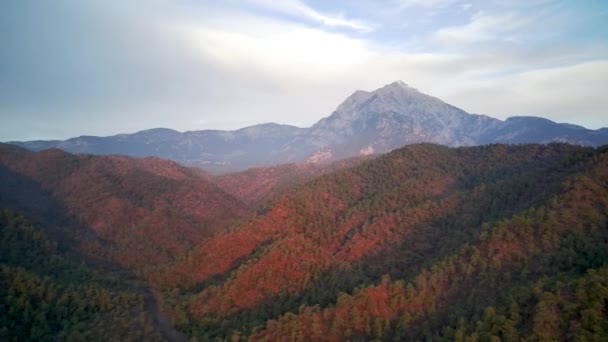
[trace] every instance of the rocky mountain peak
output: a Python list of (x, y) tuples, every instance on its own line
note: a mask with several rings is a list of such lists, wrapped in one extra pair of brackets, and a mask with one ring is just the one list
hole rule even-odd
[(408, 84), (400, 80), (399, 80), (397, 81), (396, 81), (386, 85), (378, 90), (376, 91), (384, 89), (386, 90), (389, 89), (397, 90), (401, 89), (410, 90), (416, 90), (417, 92), (417, 89), (409, 86)]
[(381, 101), (386, 104), (391, 104), (399, 106), (405, 106), (419, 104), (425, 104), (438, 102), (443, 104), (443, 102), (436, 98), (421, 92), (417, 89), (409, 86), (402, 81), (396, 81), (374, 91), (372, 94), (376, 96), (377, 101)]
[(420, 102), (417, 98), (430, 96), (421, 93), (416, 89), (407, 85), (405, 82), (399, 80), (384, 86), (371, 92), (367, 91), (357, 90), (335, 109), (337, 114), (344, 117), (349, 117), (356, 113), (363, 111), (371, 111), (380, 112), (390, 110), (399, 112), (399, 108), (413, 102)]
[(447, 112), (460, 116), (468, 114), (463, 111), (457, 109), (432, 96), (425, 94), (401, 81), (396, 81), (371, 92), (361, 91), (357, 91), (345, 100), (337, 109), (333, 116), (336, 119), (351, 121), (358, 118), (387, 114), (412, 117), (424, 120), (431, 117), (441, 116)]

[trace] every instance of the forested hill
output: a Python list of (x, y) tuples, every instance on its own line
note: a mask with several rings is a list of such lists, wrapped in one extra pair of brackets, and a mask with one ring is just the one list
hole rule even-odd
[(195, 247), (185, 258), (159, 274), (154, 282), (165, 291), (166, 309), (171, 311), (177, 327), (201, 339), (248, 337), (252, 340), (407, 340), (480, 338), (485, 341), (495, 337), (507, 340), (532, 339), (607, 338), (606, 313), (608, 245), (608, 150), (555, 144), (511, 146), (499, 145), (454, 149), (432, 145), (412, 145), (351, 168), (324, 175), (291, 191), (255, 217)]
[(366, 160), (374, 158), (374, 156), (360, 156), (341, 160), (330, 163), (297, 163), (285, 164), (269, 167), (250, 168), (244, 171), (233, 173), (209, 177), (211, 181), (219, 186), (222, 190), (235, 197), (244, 203), (255, 208), (264, 205), (280, 196), (282, 194), (319, 176), (345, 168), (354, 166)]
[(222, 190), (199, 171), (183, 167), (173, 162), (154, 158), (139, 159), (119, 156), (74, 155), (55, 149), (34, 153), (14, 146), (0, 144), (0, 206), (10, 208), (50, 227), (61, 227), (64, 239), (71, 239), (67, 244), (81, 254), (112, 262), (127, 268), (140, 271), (179, 258), (197, 243), (229, 226), (248, 212), (247, 206)]
[[(256, 204), (255, 212), (220, 188), (218, 179), (159, 159), (72, 155), (56, 150), (35, 153), (0, 144), (0, 205), (11, 209), (0, 214), (0, 335), (3, 340), (84, 339), (100, 332), (104, 338), (133, 338), (154, 340), (175, 337), (165, 318), (177, 329), (197, 340), (314, 340), (318, 341), (369, 340), (607, 340), (608, 332), (608, 147), (586, 148), (563, 144), (448, 148), (430, 144), (411, 145), (370, 160), (353, 162), (351, 167), (319, 172), (322, 176), (306, 181), (313, 173), (278, 170), (270, 187), (259, 184), (268, 170), (252, 170), (253, 176), (237, 175), (224, 179), (230, 190)], [(111, 273), (104, 262), (124, 271)], [(290, 173), (303, 177), (289, 183)], [(28, 215), (33, 223), (13, 211)], [(234, 182), (242, 183), (242, 193)]]
[(0, 341), (39, 341), (132, 340), (163, 341), (165, 336), (155, 326), (153, 317), (146, 309), (146, 302), (141, 291), (123, 278), (104, 274), (71, 259), (59, 250), (58, 243), (43, 230), (33, 225), (29, 220), (6, 209), (0, 209)]
[(155, 158), (136, 159), (116, 156), (72, 155), (59, 150), (50, 150), (34, 153), (14, 146), (0, 144), (0, 340), (163, 340), (182, 336), (172, 328), (158, 308), (154, 292), (144, 281), (145, 274), (184, 255), (194, 245), (231, 225), (248, 212), (248, 207), (207, 179), (209, 175)]

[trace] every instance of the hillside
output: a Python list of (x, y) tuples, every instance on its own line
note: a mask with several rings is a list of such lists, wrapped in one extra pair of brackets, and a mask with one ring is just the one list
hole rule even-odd
[[(537, 311), (545, 304), (541, 293), (554, 293), (553, 302), (569, 301), (570, 310), (548, 334), (561, 338), (570, 333), (560, 328), (564, 324), (579, 325), (576, 310), (588, 310), (593, 301), (567, 295), (568, 288), (589, 286), (604, 274), (608, 202), (608, 151), (553, 144), (514, 146), (495, 145), (484, 147), (450, 149), (434, 145), (412, 145), (351, 168), (324, 175), (284, 195), (270, 208), (196, 247), (182, 260), (158, 273), (154, 284), (164, 290), (165, 302), (178, 328), (202, 339), (252, 334), (253, 341), (263, 337), (273, 340), (313, 335), (315, 340), (394, 338), (419, 339), (484, 333), (489, 320), (508, 321), (511, 303), (518, 306), (517, 317), (537, 317), (539, 326), (530, 326), (530, 320), (519, 318), (510, 328), (525, 337), (541, 332), (542, 320), (552, 319)], [(573, 333), (585, 335), (584, 331), (575, 329)]]
[(153, 158), (137, 159), (115, 156), (72, 155), (56, 149), (34, 153), (9, 145), (0, 145), (0, 167), (2, 192), (0, 196), (0, 206), (10, 208), (54, 229), (54, 233), (61, 235), (61, 240), (81, 254), (107, 261), (135, 270), (141, 270), (171, 261), (181, 256), (191, 247), (227, 227), (248, 212), (247, 206), (221, 190), (198, 171), (182, 167), (172, 162)]
[[(215, 177), (161, 159), (73, 155), (56, 150), (34, 153), (9, 145), (0, 145), (0, 201), (2, 226), (0, 290), (0, 334), (7, 336), (18, 327), (18, 340), (46, 336), (84, 336), (116, 324), (117, 328), (100, 334), (109, 338), (126, 338), (130, 330), (139, 338), (180, 340), (184, 338), (170, 326), (198, 340), (404, 340), (560, 340), (573, 339), (602, 340), (608, 337), (606, 308), (608, 291), (608, 149), (559, 144), (510, 146), (504, 145), (453, 148), (417, 143), (368, 160), (355, 159), (328, 166), (287, 165), (275, 168), (252, 169), (238, 174)], [(85, 310), (56, 313), (63, 295)], [(12, 211), (27, 215), (30, 221)]]
[(268, 167), (251, 168), (244, 171), (215, 176), (208, 178), (213, 182), (218, 185), (221, 189), (232, 195), (244, 203), (251, 206), (256, 207), (267, 205), (271, 201), (278, 198), (282, 194), (319, 176), (345, 168), (354, 166), (368, 159), (373, 158), (370, 156), (360, 156), (341, 160), (330, 163), (299, 163), (285, 164)]
[(608, 316), (605, 309), (608, 302), (608, 274), (606, 249), (608, 240), (608, 156), (605, 149), (600, 153), (593, 153), (585, 158), (580, 154), (570, 161), (572, 166), (586, 170), (571, 177), (566, 177), (561, 189), (544, 204), (532, 207), (483, 227), (471, 241), (443, 257), (437, 258), (411, 276), (394, 281), (390, 271), (373, 284), (356, 289), (352, 295), (340, 294), (336, 299), (336, 306), (326, 308), (315, 306), (301, 308), (297, 314), (286, 314), (278, 321), (269, 321), (263, 331), (254, 334), (253, 340), (264, 339), (273, 340), (295, 336), (310, 336), (319, 340), (366, 339), (374, 338), (388, 340), (521, 340), (604, 340), (608, 335)]
[(109, 276), (74, 261), (59, 250), (58, 243), (41, 229), (32, 225), (29, 220), (3, 208), (0, 212), (0, 338), (4, 341), (82, 340), (101, 339), (163, 341), (165, 337), (155, 324), (154, 317), (147, 312), (145, 299), (138, 287), (115, 275)]
[(504, 121), (484, 115), (470, 114), (437, 98), (423, 93), (401, 81), (397, 81), (373, 91), (356, 91), (341, 103), (331, 115), (306, 128), (271, 123), (252, 126), (232, 131), (209, 130), (181, 132), (162, 128), (146, 130), (132, 134), (122, 134), (106, 137), (83, 136), (61, 141), (32, 141), (12, 143), (34, 151), (57, 148), (73, 153), (103, 154), (117, 154), (138, 157), (152, 156), (172, 160), (181, 164), (200, 167), (213, 173), (223, 173), (240, 171), (253, 167), (271, 166), (288, 163), (333, 161), (356, 156), (385, 153), (408, 144), (423, 143), (434, 143), (449, 146), (465, 146), (504, 143), (512, 144), (561, 142), (585, 146), (597, 146), (608, 143), (608, 133), (606, 129), (592, 130), (576, 125), (556, 123), (547, 119), (527, 116), (511, 117)]

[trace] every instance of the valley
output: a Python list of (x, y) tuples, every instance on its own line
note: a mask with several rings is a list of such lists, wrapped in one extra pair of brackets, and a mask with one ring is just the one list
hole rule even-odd
[[(309, 336), (314, 340), (412, 340), (498, 337), (504, 339), (579, 336), (602, 336), (604, 327), (590, 322), (605, 322), (603, 310), (593, 304), (604, 301), (605, 267), (608, 236), (608, 151), (604, 148), (579, 147), (563, 144), (509, 146), (499, 145), (454, 148), (417, 143), (374, 158), (352, 159), (325, 166), (285, 165), (217, 177), (162, 160), (68, 154), (57, 150), (33, 152), (2, 144), (0, 163), (4, 173), (0, 202), (6, 211), (1, 231), (9, 236), (35, 230), (17, 241), (41, 234), (43, 243), (29, 247), (26, 255), (11, 237), (2, 247), (4, 279), (11, 292), (3, 294), (5, 303), (17, 292), (24, 300), (37, 301), (39, 295), (14, 282), (22, 271), (43, 282), (48, 302), (70, 291), (78, 275), (54, 264), (41, 270), (28, 261), (34, 250), (58, 256), (53, 258), (115, 281), (80, 285), (134, 292), (141, 321), (129, 319), (121, 323), (128, 331), (139, 331), (150, 339), (183, 340), (187, 336), (199, 339), (299, 340)], [(79, 299), (101, 328), (118, 324), (103, 318), (109, 307), (90, 296)], [(552, 305), (567, 310), (555, 317), (542, 310)], [(24, 333), (40, 328), (38, 321), (25, 321)], [(34, 312), (46, 312), (47, 321), (58, 315), (36, 306)], [(14, 318), (2, 324), (11, 332)], [(69, 325), (55, 328), (72, 335)], [(48, 253), (44, 246), (57, 246)], [(584, 320), (593, 313), (595, 321)]]

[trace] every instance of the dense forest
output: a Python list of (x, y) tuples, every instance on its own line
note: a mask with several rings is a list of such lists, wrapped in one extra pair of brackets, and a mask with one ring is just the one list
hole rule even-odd
[(150, 316), (145, 307), (144, 296), (139, 289), (117, 274), (113, 276), (99, 272), (83, 264), (74, 262), (66, 255), (60, 252), (56, 243), (42, 230), (33, 226), (30, 221), (8, 210), (0, 210), (0, 339), (4, 341), (15, 341), (88, 340), (92, 339), (115, 340), (163, 340), (163, 337), (155, 327)]
[(196, 244), (230, 225), (248, 212), (246, 206), (211, 182), (199, 171), (179, 166), (173, 162), (152, 158), (137, 159), (117, 156), (72, 155), (59, 150), (50, 150), (32, 153), (10, 145), (1, 145), (0, 150), (0, 170), (2, 177), (0, 184), (5, 190), (0, 196), (0, 205), (18, 210), (28, 216), (62, 229), (81, 254), (103, 259), (139, 272), (179, 257)]
[[(221, 340), (352, 341), (375, 340), (535, 341), (608, 339), (608, 148), (585, 148), (562, 144), (449, 148), (430, 144), (411, 145), (381, 156), (320, 167), (285, 166), (250, 170), (235, 175), (212, 176), (162, 160), (72, 155), (54, 150), (34, 153), (11, 147), (0, 147), (0, 206), (11, 209), (1, 211), (0, 280), (0, 337), (19, 340), (70, 339), (168, 339)], [(165, 319), (184, 335), (166, 330)]]

